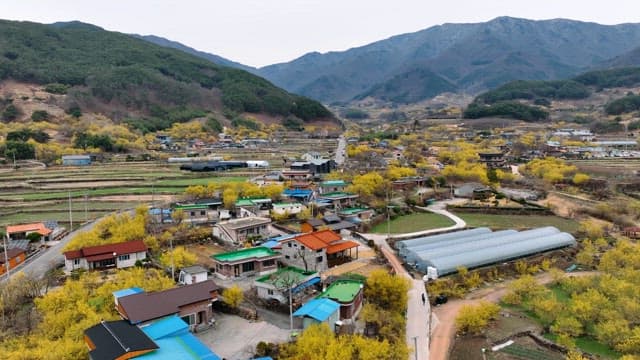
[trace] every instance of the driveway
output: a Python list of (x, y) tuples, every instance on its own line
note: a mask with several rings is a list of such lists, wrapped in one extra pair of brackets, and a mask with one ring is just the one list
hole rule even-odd
[(216, 327), (197, 334), (195, 335), (213, 351), (221, 357), (230, 360), (244, 360), (252, 358), (254, 354), (256, 346), (260, 341), (275, 343), (281, 343), (289, 341), (290, 337), (290, 333), (288, 329), (285, 330), (264, 321), (252, 322), (238, 316), (225, 314), (215, 313), (216, 323)]

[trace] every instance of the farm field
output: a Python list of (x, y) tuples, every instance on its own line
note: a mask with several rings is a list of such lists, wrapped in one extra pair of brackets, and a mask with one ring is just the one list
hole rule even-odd
[[(443, 215), (431, 213), (416, 213), (399, 217), (390, 221), (390, 234), (408, 233), (438, 228), (451, 226), (455, 223)], [(387, 221), (384, 222), (373, 227), (371, 231), (373, 233), (387, 233)]]
[(563, 231), (573, 233), (577, 231), (579, 225), (575, 220), (567, 219), (555, 216), (527, 215), (500, 215), (469, 213), (459, 213), (455, 213), (466, 222), (468, 227), (488, 227), (494, 229), (522, 229), (547, 226), (554, 226)]
[(69, 198), (71, 198), (72, 215), (74, 226), (82, 221), (95, 219), (116, 211), (134, 208), (142, 203), (150, 203), (154, 199), (156, 203), (169, 201), (183, 192), (186, 187), (192, 185), (206, 185), (211, 182), (241, 182), (247, 179), (244, 173), (238, 174), (232, 171), (221, 173), (196, 173), (179, 170), (179, 165), (154, 162), (146, 163), (122, 163), (98, 164), (85, 167), (56, 167), (34, 170), (19, 170), (3, 174), (0, 180), (0, 226), (19, 223), (55, 220), (66, 226), (69, 221)]

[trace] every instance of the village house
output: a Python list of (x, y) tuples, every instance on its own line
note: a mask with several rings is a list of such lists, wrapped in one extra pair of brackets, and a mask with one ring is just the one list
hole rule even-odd
[(2, 275), (21, 264), (26, 260), (26, 250), (22, 248), (19, 248), (10, 248), (7, 250), (0, 253), (0, 275)]
[(141, 326), (154, 320), (173, 315), (177, 315), (193, 329), (208, 326), (213, 318), (212, 303), (218, 300), (219, 287), (211, 280), (205, 281), (157, 292), (136, 292), (132, 294), (125, 289), (114, 293), (116, 309), (122, 318), (133, 324)]
[(478, 153), (479, 158), (479, 162), (485, 164), (488, 169), (500, 169), (505, 168), (506, 164), (506, 159), (505, 161), (504, 153), (497, 151), (492, 152), (484, 152)]
[(351, 208), (344, 208), (339, 211), (338, 214), (341, 218), (348, 222), (359, 224), (363, 222), (369, 222), (374, 215), (375, 215), (375, 211), (372, 209), (364, 207), (355, 207)]
[(356, 249), (356, 259), (358, 255), (358, 243), (348, 240), (343, 240), (341, 236), (330, 230), (322, 230), (320, 231), (298, 235), (292, 238), (281, 241), (280, 251), (284, 257), (282, 260), (285, 264), (305, 269), (305, 271), (325, 271), (331, 266), (346, 262), (351, 261), (352, 249)]
[(327, 324), (332, 331), (336, 332), (341, 324), (340, 322), (340, 304), (330, 299), (324, 298), (314, 299), (308, 302), (298, 309), (293, 315), (295, 317), (302, 320), (302, 328), (306, 329), (311, 325), (324, 323)]
[(269, 236), (269, 226), (272, 221), (268, 218), (250, 216), (250, 217), (234, 219), (214, 225), (213, 230), (213, 236), (219, 238), (223, 241), (236, 244), (243, 243), (247, 241), (255, 241)]
[(350, 221), (346, 221), (342, 220), (338, 215), (328, 213), (321, 218), (311, 218), (307, 220), (301, 224), (301, 231), (305, 233), (327, 229), (337, 232), (347, 231), (356, 229), (359, 225)]
[(330, 207), (337, 210), (346, 207), (351, 207), (355, 205), (355, 201), (359, 196), (356, 194), (345, 192), (331, 192), (318, 195), (318, 202), (325, 202), (330, 204)]
[(84, 331), (84, 340), (89, 349), (89, 360), (120, 360), (140, 358), (147, 360), (187, 359), (217, 360), (221, 359), (196, 337), (189, 332), (189, 326), (182, 320), (176, 316), (170, 316), (141, 327), (131, 324), (126, 320), (112, 321), (103, 321)]
[(635, 226), (633, 227), (627, 227), (623, 229), (622, 234), (624, 236), (628, 237), (632, 239), (640, 239), (640, 227)]
[(344, 191), (344, 190), (348, 185), (345, 181), (341, 180), (326, 180), (328, 181), (324, 181), (319, 184), (318, 192), (321, 194), (326, 193), (339, 192)]
[(291, 289), (292, 300), (296, 302), (300, 297), (304, 295), (305, 291), (311, 290), (311, 292), (318, 291), (313, 287), (319, 285), (321, 281), (319, 274), (314, 271), (308, 271), (292, 266), (279, 269), (274, 273), (260, 277), (254, 281), (254, 285), (257, 291), (257, 296), (262, 299), (268, 302), (277, 302), (281, 304), (289, 304), (289, 289)]
[(47, 228), (44, 223), (40, 222), (39, 223), (35, 223), (16, 225), (11, 225), (6, 227), (6, 235), (9, 241), (16, 240), (20, 240), (27, 239), (30, 233), (36, 233), (41, 236), (41, 240), (45, 242), (52, 240), (53, 229)]
[(206, 281), (208, 277), (207, 274), (207, 270), (203, 267), (199, 265), (192, 266), (181, 269), (178, 278), (178, 283), (184, 285), (188, 285), (200, 282)]
[(428, 183), (428, 178), (424, 177), (416, 176), (409, 177), (405, 177), (392, 181), (392, 186), (393, 190), (408, 190), (413, 189), (417, 187), (425, 187), (429, 186)]
[(281, 174), (284, 181), (293, 182), (299, 182), (306, 183), (311, 180), (312, 176), (311, 172), (307, 169), (293, 169), (288, 170), (283, 170)]
[(184, 222), (194, 225), (215, 223), (220, 220), (220, 209), (223, 205), (222, 199), (216, 198), (209, 198), (207, 199), (199, 199), (190, 203), (176, 204), (173, 209), (174, 211), (178, 210), (182, 210), (184, 214)]
[(89, 360), (124, 359), (131, 359), (151, 352), (159, 348), (157, 344), (150, 338), (138, 327), (124, 320), (112, 321), (103, 321), (89, 328), (84, 331), (84, 339), (89, 349)]
[(93, 270), (91, 269), (126, 268), (135, 266), (136, 262), (147, 259), (147, 247), (142, 240), (136, 240), (127, 242), (87, 247), (77, 250), (68, 251), (63, 254), (65, 258), (65, 270), (69, 272), (78, 269)]
[(364, 285), (361, 282), (353, 280), (337, 280), (330, 285), (318, 298), (327, 298), (335, 301), (340, 304), (340, 320), (353, 320), (362, 308), (363, 298), (363, 289)]
[(282, 196), (288, 198), (289, 200), (296, 201), (305, 204), (309, 202), (313, 199), (314, 192), (310, 189), (290, 188), (283, 191)]
[(254, 275), (264, 275), (277, 271), (277, 261), (281, 258), (281, 254), (276, 252), (271, 249), (264, 247), (253, 247), (225, 253), (217, 254), (211, 256), (215, 264), (215, 270), (216, 276), (223, 279), (230, 278), (244, 277)]
[(297, 214), (301, 212), (307, 208), (303, 205), (299, 203), (275, 203), (272, 210), (274, 214), (282, 215), (286, 214), (293, 215)]

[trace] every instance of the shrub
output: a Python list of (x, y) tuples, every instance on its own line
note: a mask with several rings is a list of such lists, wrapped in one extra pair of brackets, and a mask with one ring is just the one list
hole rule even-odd
[(36, 110), (32, 113), (31, 118), (32, 120), (37, 122), (40, 121), (45, 121), (49, 119), (49, 114), (47, 111), (43, 110)]
[(499, 314), (500, 308), (498, 305), (486, 301), (482, 301), (477, 305), (466, 305), (461, 308), (459, 313), (455, 320), (458, 333), (465, 333), (480, 334), (486, 327), (490, 320), (494, 319)]
[(45, 85), (44, 91), (54, 94), (66, 94), (69, 87), (68, 85), (57, 83), (52, 83)]

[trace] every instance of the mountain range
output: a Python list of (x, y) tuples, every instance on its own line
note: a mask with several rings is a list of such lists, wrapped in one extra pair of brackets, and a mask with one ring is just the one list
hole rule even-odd
[[(327, 103), (344, 102), (369, 96), (397, 103), (415, 102), (449, 91), (476, 93), (493, 88), (513, 80), (542, 80), (567, 78), (588, 70), (640, 64), (640, 24), (602, 25), (594, 23), (562, 19), (537, 21), (507, 17), (500, 17), (484, 23), (438, 25), (417, 32), (400, 35), (344, 51), (324, 53), (313, 52), (289, 62), (271, 65), (257, 69), (241, 66), (241, 68), (252, 72), (291, 92), (310, 97)], [(167, 42), (166, 46), (178, 47)]]
[[(304, 121), (332, 118), (332, 114), (318, 102), (301, 96), (292, 94), (249, 72), (220, 65), (185, 52), (157, 45), (129, 35), (105, 30), (93, 25), (77, 22), (56, 23), (48, 25), (35, 23), (0, 20), (0, 79), (42, 85), (58, 94), (66, 93), (66, 108), (79, 108), (83, 111), (103, 113), (115, 120), (135, 119), (137, 124), (145, 124), (147, 130), (163, 128), (176, 121), (186, 121), (209, 114), (230, 119), (244, 113), (262, 114), (281, 120), (291, 116)], [(5, 93), (3, 103), (12, 100)]]

